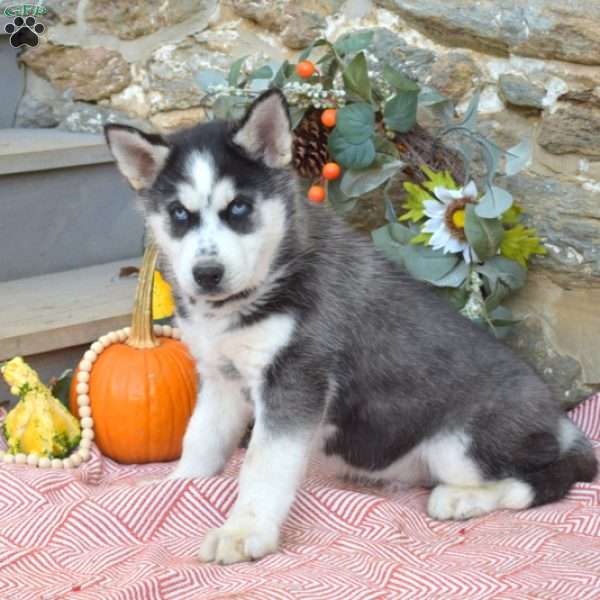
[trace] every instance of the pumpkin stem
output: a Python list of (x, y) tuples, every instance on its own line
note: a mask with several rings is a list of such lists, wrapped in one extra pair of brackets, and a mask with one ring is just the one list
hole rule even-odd
[(154, 335), (153, 326), (152, 301), (153, 281), (158, 251), (155, 242), (150, 242), (146, 247), (139, 275), (132, 315), (131, 334), (127, 340), (126, 344), (135, 348), (150, 348), (158, 346), (159, 344)]

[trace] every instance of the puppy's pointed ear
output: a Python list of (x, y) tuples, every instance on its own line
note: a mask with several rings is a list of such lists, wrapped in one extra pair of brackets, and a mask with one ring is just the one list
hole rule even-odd
[(105, 126), (104, 131), (107, 142), (119, 169), (136, 191), (150, 188), (166, 162), (170, 149), (166, 141), (161, 136), (153, 134), (147, 134), (133, 127), (122, 125), (110, 124)]
[(260, 160), (270, 168), (281, 168), (289, 165), (292, 158), (292, 137), (291, 122), (287, 102), (282, 92), (276, 89), (270, 89), (257, 98), (249, 108), (233, 135), (233, 142), (242, 148), (249, 157), (255, 160)]

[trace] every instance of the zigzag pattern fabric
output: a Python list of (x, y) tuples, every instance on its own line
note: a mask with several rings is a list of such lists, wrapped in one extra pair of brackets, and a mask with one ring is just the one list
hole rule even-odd
[[(139, 480), (167, 475), (173, 464), (125, 466), (109, 461), (94, 450), (92, 461), (73, 471), (58, 471), (0, 464), (0, 599), (5, 600), (163, 600), (242, 598), (246, 600), (346, 600), (416, 599), (575, 600), (600, 600), (600, 481), (577, 485), (563, 502), (521, 512), (504, 511), (462, 523), (439, 523), (425, 516), (427, 489), (368, 488), (326, 478), (312, 468), (284, 529), (281, 552), (257, 562), (224, 567), (199, 563), (194, 557), (206, 529), (220, 525), (233, 504), (237, 489), (236, 478), (243, 455), (241, 450), (221, 477), (189, 481), (165, 481), (149, 486), (135, 486)], [(600, 395), (579, 406), (570, 416), (592, 437), (600, 456)]]

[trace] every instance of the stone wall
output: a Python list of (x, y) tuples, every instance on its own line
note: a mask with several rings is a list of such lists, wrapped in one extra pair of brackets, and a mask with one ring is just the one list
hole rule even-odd
[(527, 171), (508, 183), (512, 192), (543, 236), (550, 255), (535, 262), (528, 287), (512, 304), (524, 320), (510, 342), (532, 362), (555, 387), (567, 405), (600, 386), (600, 34), (600, 3), (587, 0), (403, 0), (219, 0), (152, 0), (141, 4), (122, 0), (53, 0), (45, 3), (52, 8), (45, 42), (21, 56), (27, 68), (27, 88), (18, 113), (19, 126), (58, 126), (74, 130), (99, 130), (104, 120), (127, 119), (164, 131), (193, 124), (204, 117), (203, 94), (194, 82), (194, 73), (206, 67), (226, 69), (238, 56), (249, 55), (249, 65), (291, 58), (319, 34), (334, 37), (351, 29), (376, 28), (374, 54), (393, 61), (398, 67), (456, 100), (459, 113), (464, 110), (476, 86), (482, 86), (481, 128), (505, 147), (527, 137), (534, 141), (534, 161)]

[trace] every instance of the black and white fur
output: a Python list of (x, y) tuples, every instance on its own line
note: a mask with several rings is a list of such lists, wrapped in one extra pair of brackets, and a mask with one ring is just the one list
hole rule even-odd
[(321, 452), (346, 475), (432, 486), (427, 512), (435, 519), (467, 519), (498, 509), (522, 509), (562, 498), (576, 481), (593, 480), (598, 466), (590, 445), (574, 424), (567, 419), (538, 376), (502, 344), (458, 314), (431, 290), (386, 260), (369, 241), (355, 233), (326, 208), (308, 204), (299, 193), (290, 164), (292, 140), (287, 106), (281, 93), (271, 90), (256, 100), (241, 123), (210, 122), (165, 138), (117, 125), (106, 126), (106, 137), (121, 171), (139, 193), (146, 217), (175, 290), (178, 323), (201, 372), (201, 391), (184, 440), (183, 454), (172, 478), (210, 477), (218, 473), (236, 448), (253, 414), (255, 425), (240, 476), (239, 496), (224, 526), (208, 532), (199, 551), (200, 560), (227, 563), (259, 558), (277, 549), (280, 530), (295, 496), (311, 451)]

